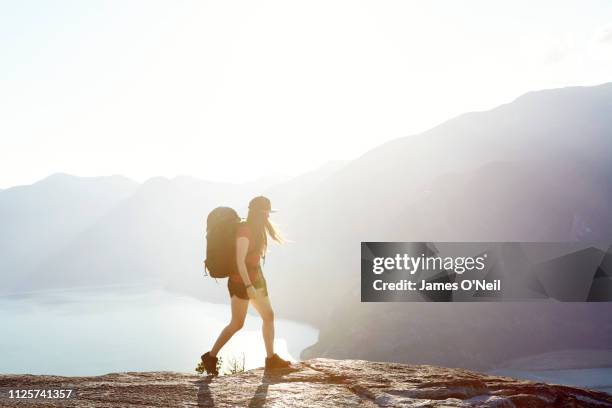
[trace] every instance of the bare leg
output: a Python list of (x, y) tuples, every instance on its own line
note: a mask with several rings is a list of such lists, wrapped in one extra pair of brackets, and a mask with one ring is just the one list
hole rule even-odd
[(211, 357), (215, 357), (220, 350), (234, 334), (242, 328), (244, 323), (249, 303), (248, 300), (241, 299), (236, 296), (231, 296), (231, 307), (232, 313), (231, 322), (223, 329), (210, 352)]
[(268, 296), (252, 299), (250, 300), (262, 319), (262, 332), (268, 358), (274, 356), (274, 313)]

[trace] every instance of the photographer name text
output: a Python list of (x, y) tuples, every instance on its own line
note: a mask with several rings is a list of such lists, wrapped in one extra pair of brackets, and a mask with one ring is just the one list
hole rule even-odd
[[(476, 257), (442, 257), (421, 255), (413, 256), (406, 254), (397, 254), (393, 257), (377, 257), (373, 259), (372, 272), (376, 275), (398, 271), (403, 271), (404, 275), (407, 271), (411, 276), (420, 271), (429, 272), (452, 271), (458, 276), (468, 272), (480, 272), (485, 269), (487, 254)], [(490, 291), (501, 291), (501, 280), (487, 281), (483, 279), (465, 279), (455, 282), (430, 282), (425, 279), (417, 280), (402, 279), (397, 281), (388, 281), (381, 279), (377, 279), (371, 282), (375, 291), (456, 291), (460, 290), (467, 291), (475, 290)]]

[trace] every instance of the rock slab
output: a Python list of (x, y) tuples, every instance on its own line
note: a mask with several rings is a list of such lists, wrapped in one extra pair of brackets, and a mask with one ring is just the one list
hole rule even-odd
[[(294, 369), (267, 373), (262, 368), (228, 376), (210, 377), (171, 372), (138, 372), (116, 373), (92, 377), (71, 377), (24, 375), (0, 375), (0, 389), (3, 393), (0, 406), (5, 407), (265, 407), (534, 407), (612, 407), (612, 395), (595, 391), (565, 386), (539, 383), (483, 374), (467, 370), (423, 365), (414, 365), (353, 360), (314, 359), (296, 363)], [(10, 399), (6, 397), (8, 389), (46, 389), (50, 388), (74, 389), (77, 397), (65, 400), (32, 399), (28, 400)]]

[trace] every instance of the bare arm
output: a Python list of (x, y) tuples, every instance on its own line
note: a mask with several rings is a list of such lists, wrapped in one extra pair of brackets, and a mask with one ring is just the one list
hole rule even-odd
[(236, 245), (236, 259), (237, 263), (238, 271), (245, 285), (248, 286), (252, 284), (248, 275), (246, 263), (246, 256), (248, 251), (249, 243), (249, 239), (245, 237), (238, 237)]

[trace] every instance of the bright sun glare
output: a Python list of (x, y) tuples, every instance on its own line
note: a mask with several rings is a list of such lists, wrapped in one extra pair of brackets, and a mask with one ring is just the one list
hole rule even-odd
[(388, 140), (422, 131), (464, 111), (489, 109), (531, 90), (569, 85), (590, 85), (611, 80), (612, 44), (609, 21), (612, 4), (589, 7), (585, 2), (512, 2), (506, 8), (486, 1), (473, 1), (468, 8), (458, 2), (378, 1), (248, 2), (109, 2), (63, 2), (37, 5), (35, 14), (31, 2), (4, 3), (0, 11), (0, 26), (3, 35), (0, 104), (0, 134), (4, 135), (0, 152), (0, 188), (32, 182), (58, 171), (84, 176), (122, 174), (142, 181), (150, 177), (186, 174), (210, 180), (243, 181), (271, 174), (297, 175), (333, 159), (351, 159)]

